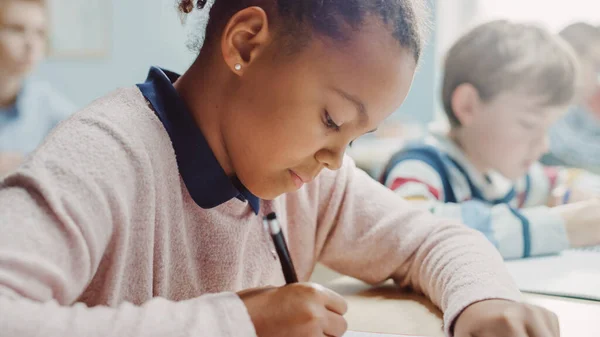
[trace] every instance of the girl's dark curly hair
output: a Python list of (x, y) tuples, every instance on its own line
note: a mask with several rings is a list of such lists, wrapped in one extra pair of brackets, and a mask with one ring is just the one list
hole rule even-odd
[[(425, 32), (427, 28), (427, 12), (422, 0), (216, 0), (210, 11), (210, 16), (206, 32), (206, 39), (207, 43), (222, 29), (233, 15), (244, 8), (255, 6), (263, 8), (271, 21), (280, 26), (284, 37), (294, 37), (288, 40), (293, 47), (301, 47), (313, 33), (322, 34), (338, 40), (346, 39), (349, 31), (359, 30), (366, 17), (371, 14), (379, 17), (390, 29), (395, 39), (404, 47), (410, 49), (417, 62), (420, 57), (423, 46)], [(202, 9), (206, 6), (208, 0), (179, 0), (179, 11), (186, 14), (192, 12), (195, 8)], [(342, 25), (351, 29), (342, 29)]]

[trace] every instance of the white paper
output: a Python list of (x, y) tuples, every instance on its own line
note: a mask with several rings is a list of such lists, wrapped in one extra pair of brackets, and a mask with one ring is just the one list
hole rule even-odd
[(572, 297), (600, 301), (600, 253), (596, 252), (591, 248), (586, 251), (585, 249), (564, 251), (559, 255), (526, 259), (511, 261), (506, 263), (509, 271), (522, 291), (567, 297)]

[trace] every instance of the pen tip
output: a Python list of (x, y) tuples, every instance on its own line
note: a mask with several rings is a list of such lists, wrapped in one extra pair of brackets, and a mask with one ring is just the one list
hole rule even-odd
[(275, 213), (273, 212), (272, 212), (268, 214), (265, 218), (270, 221), (271, 220), (275, 220), (277, 218)]

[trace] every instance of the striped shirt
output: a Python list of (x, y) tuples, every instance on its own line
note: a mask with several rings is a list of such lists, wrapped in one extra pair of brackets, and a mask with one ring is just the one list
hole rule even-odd
[(566, 178), (566, 171), (551, 167), (545, 167), (537, 163), (532, 166), (527, 174), (515, 183), (495, 172), (482, 174), (470, 163), (459, 147), (446, 136), (432, 135), (421, 142), (410, 145), (395, 155), (388, 165), (382, 178), (382, 182), (402, 197), (423, 200), (423, 205), (435, 214), (444, 217), (459, 219), (468, 226), (482, 232), (499, 250), (505, 259), (510, 259), (555, 253), (568, 248), (569, 243), (562, 218), (551, 213), (546, 205), (554, 188)]

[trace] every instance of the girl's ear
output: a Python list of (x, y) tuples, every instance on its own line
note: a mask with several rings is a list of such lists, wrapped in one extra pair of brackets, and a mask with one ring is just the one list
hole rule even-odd
[(241, 75), (259, 56), (265, 49), (265, 48), (272, 40), (267, 14), (261, 7), (249, 7), (238, 12), (230, 19), (225, 28), (222, 35), (221, 46), (222, 55), (225, 62), (233, 72)]

